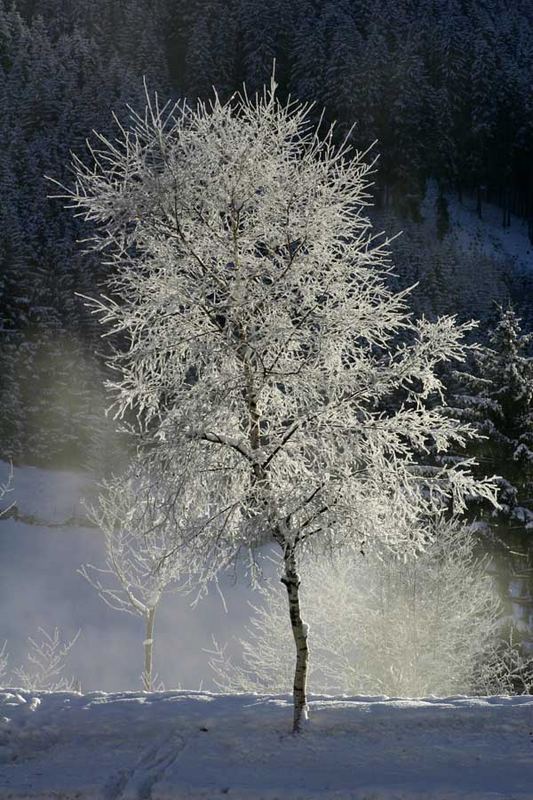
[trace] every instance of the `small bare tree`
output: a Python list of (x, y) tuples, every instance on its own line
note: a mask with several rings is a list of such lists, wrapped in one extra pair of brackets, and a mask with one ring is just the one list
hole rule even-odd
[(81, 573), (97, 591), (101, 597), (111, 608), (142, 617), (145, 624), (143, 645), (144, 651), (143, 687), (147, 691), (153, 690), (153, 657), (156, 613), (163, 593), (184, 576), (183, 563), (175, 546), (175, 533), (169, 526), (162, 509), (158, 507), (157, 496), (146, 477), (140, 477), (133, 470), (124, 475), (116, 477), (102, 484), (97, 504), (89, 508), (90, 517), (103, 533), (105, 546), (105, 568), (86, 564), (80, 569)]
[[(3, 681), (7, 673), (9, 659), (9, 655), (7, 651), (7, 641), (5, 641), (0, 649), (0, 682)], [(0, 483), (0, 501), (10, 489), (12, 477), (12, 465), (7, 480)], [(9, 508), (0, 509), (0, 516), (6, 512)]]
[[(13, 467), (11, 463), (7, 477), (7, 478), (0, 480), (0, 500), (3, 500), (4, 497), (13, 490), (12, 484), (13, 478)], [(0, 509), (0, 517), (5, 514), (8, 514), (13, 507), (13, 503), (12, 503)]]
[(484, 694), (533, 694), (533, 654), (529, 651), (525, 651), (519, 635), (515, 627), (512, 625), (507, 631), (507, 635), (500, 638), (493, 647), (488, 658), (480, 663), (477, 678), (477, 689)]
[[(301, 612), (298, 562), (307, 549), (332, 549), (374, 538), (414, 551), (425, 539), (418, 518), (447, 502), (460, 512), (469, 493), (495, 498), (491, 484), (474, 482), (467, 460), (445, 465), (431, 473), (421, 468), (419, 454), (434, 445), (441, 452), (473, 433), (469, 426), (444, 414), (437, 404), (443, 393), (437, 367), (447, 361), (464, 359), (463, 337), (471, 325), (457, 325), (453, 318), (414, 322), (407, 313), (406, 292), (394, 293), (386, 285), (390, 267), (387, 242), (377, 240), (365, 215), (371, 165), (346, 142), (337, 148), (332, 130), (323, 139), (310, 123), (308, 106), (279, 103), (274, 82), (260, 97), (235, 96), (225, 105), (215, 98), (211, 105), (160, 107), (156, 99), (111, 141), (103, 137), (90, 151), (91, 164), (75, 159), (76, 186), (66, 192), (71, 206), (97, 226), (93, 245), (112, 263), (107, 297), (92, 303), (110, 332), (128, 346), (113, 359), (117, 415), (134, 408), (151, 434), (151, 457), (184, 523), (176, 546), (188, 545), (211, 571), (248, 548), (250, 552), (269, 540), (279, 547), (296, 655), (293, 730), (298, 731), (307, 713), (308, 634)], [(400, 406), (387, 403), (391, 395), (402, 398)]]
[(7, 674), (9, 659), (9, 655), (7, 651), (7, 639), (0, 649), (0, 682), (3, 682)]

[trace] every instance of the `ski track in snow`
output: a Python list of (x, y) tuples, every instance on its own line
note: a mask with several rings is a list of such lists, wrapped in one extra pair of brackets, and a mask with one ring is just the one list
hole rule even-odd
[(132, 770), (120, 770), (117, 776), (112, 777), (108, 784), (104, 788), (104, 800), (151, 800), (153, 787), (164, 775), (167, 769), (175, 762), (177, 758), (185, 748), (187, 743), (184, 737), (177, 733), (162, 739), (155, 745), (148, 747)]
[(230, 695), (180, 691), (159, 693), (127, 692), (117, 694), (31, 693), (13, 689), (0, 692), (0, 800), (211, 800), (228, 797), (234, 800), (511, 800), (533, 800), (533, 697), (461, 697), (414, 700), (378, 697), (336, 698), (315, 696), (311, 700), (311, 719), (301, 737), (289, 734), (292, 712), (289, 696)]

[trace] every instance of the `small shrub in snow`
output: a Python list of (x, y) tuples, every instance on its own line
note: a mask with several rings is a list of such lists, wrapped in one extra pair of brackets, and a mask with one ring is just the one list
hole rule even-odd
[(476, 688), (479, 694), (533, 694), (533, 654), (524, 652), (523, 646), (512, 627), (507, 637), (500, 639), (492, 648), (486, 660), (479, 665), (479, 669), (476, 679)]
[(28, 637), (29, 647), (26, 658), (26, 665), (13, 669), (13, 675), (23, 689), (30, 691), (40, 690), (57, 691), (74, 691), (79, 689), (78, 681), (64, 674), (69, 655), (79, 636), (80, 631), (69, 641), (63, 641), (60, 631), (57, 627), (50, 633), (39, 627), (40, 639)]

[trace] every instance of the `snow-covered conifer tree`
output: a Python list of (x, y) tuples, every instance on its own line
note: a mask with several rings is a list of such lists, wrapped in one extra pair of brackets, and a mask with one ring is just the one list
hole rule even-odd
[(480, 472), (501, 475), (501, 512), (526, 525), (533, 526), (533, 358), (528, 354), (533, 336), (522, 332), (520, 321), (511, 305), (499, 308), (497, 319), (489, 337), (489, 346), (475, 353), (476, 367), (475, 374), (460, 376), (467, 390), (457, 397), (463, 419), (476, 423), (481, 433), (486, 437), (485, 441), (478, 441), (474, 446), (480, 461)]
[[(441, 452), (471, 434), (471, 427), (444, 414), (437, 406), (442, 387), (436, 368), (445, 361), (464, 359), (463, 335), (470, 325), (457, 325), (453, 318), (414, 322), (407, 311), (407, 292), (392, 293), (385, 280), (390, 268), (387, 243), (374, 238), (366, 214), (370, 167), (363, 154), (335, 144), (332, 132), (322, 138), (310, 122), (308, 107), (278, 102), (274, 85), (258, 97), (236, 96), (223, 105), (216, 97), (210, 105), (162, 107), (155, 100), (111, 141), (102, 136), (89, 165), (75, 159), (76, 185), (67, 195), (72, 206), (98, 228), (93, 244), (111, 262), (108, 295), (93, 304), (108, 332), (128, 344), (114, 359), (117, 414), (134, 408), (150, 436), (148, 454), (176, 508), (178, 547), (188, 545), (210, 570), (270, 541), (280, 548), (296, 655), (294, 683), (294, 731), (299, 731), (307, 709), (308, 630), (301, 613), (298, 560), (307, 549), (332, 549), (374, 540), (413, 552), (425, 539), (418, 519), (446, 503), (461, 512), (468, 494), (494, 497), (491, 483), (475, 483), (466, 461), (428, 471), (419, 464), (418, 454), (434, 444)], [(383, 411), (392, 393), (404, 400), (394, 411)]]

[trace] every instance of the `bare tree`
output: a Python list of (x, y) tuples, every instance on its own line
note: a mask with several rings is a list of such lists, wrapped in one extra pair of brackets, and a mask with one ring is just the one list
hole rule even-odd
[(0, 649), (0, 682), (4, 681), (7, 674), (9, 659), (9, 655), (7, 651), (7, 639)]
[(533, 694), (533, 654), (529, 651), (525, 650), (520, 635), (515, 626), (511, 624), (507, 631), (507, 635), (501, 636), (496, 645), (492, 647), (489, 657), (480, 663), (477, 678), (477, 692), (489, 695), (494, 694), (522, 694), (529, 695)]
[[(13, 490), (12, 484), (13, 478), (13, 466), (10, 462), (9, 474), (8, 472), (7, 478), (0, 480), (0, 500), (4, 500), (2, 499)], [(8, 514), (12, 508), (14, 504), (12, 503), (0, 509), (0, 517), (5, 514)]]
[(165, 521), (164, 512), (159, 508), (155, 490), (145, 476), (139, 476), (133, 468), (127, 474), (110, 479), (102, 484), (97, 504), (89, 508), (90, 517), (103, 533), (105, 546), (105, 568), (85, 564), (79, 571), (98, 592), (100, 596), (111, 608), (142, 617), (145, 625), (143, 645), (144, 650), (143, 689), (151, 692), (154, 683), (153, 664), (156, 613), (163, 593), (184, 576), (183, 563), (175, 546), (174, 532)]
[[(211, 571), (243, 551), (270, 541), (279, 546), (296, 654), (293, 730), (298, 731), (307, 712), (308, 635), (301, 611), (298, 560), (308, 548), (328, 549), (377, 538), (412, 551), (425, 539), (417, 518), (448, 502), (459, 513), (469, 493), (495, 498), (490, 482), (475, 484), (466, 461), (447, 464), (432, 472), (419, 467), (419, 454), (432, 445), (441, 451), (471, 435), (471, 427), (444, 414), (437, 404), (443, 389), (437, 370), (442, 362), (464, 359), (463, 336), (471, 325), (457, 325), (453, 318), (413, 321), (407, 312), (407, 292), (393, 293), (386, 284), (390, 268), (387, 241), (375, 239), (366, 212), (371, 165), (346, 143), (336, 147), (332, 130), (323, 139), (310, 122), (308, 106), (278, 102), (274, 84), (259, 97), (236, 96), (224, 105), (216, 97), (211, 105), (160, 107), (156, 99), (111, 141), (103, 137), (90, 149), (91, 164), (75, 159), (76, 186), (66, 194), (77, 213), (96, 224), (97, 232), (90, 246), (101, 250), (112, 265), (106, 297), (92, 303), (108, 333), (129, 344), (113, 358), (117, 415), (134, 408), (151, 436), (150, 456), (179, 511), (180, 537)], [(390, 411), (386, 402), (393, 394), (402, 401)]]

